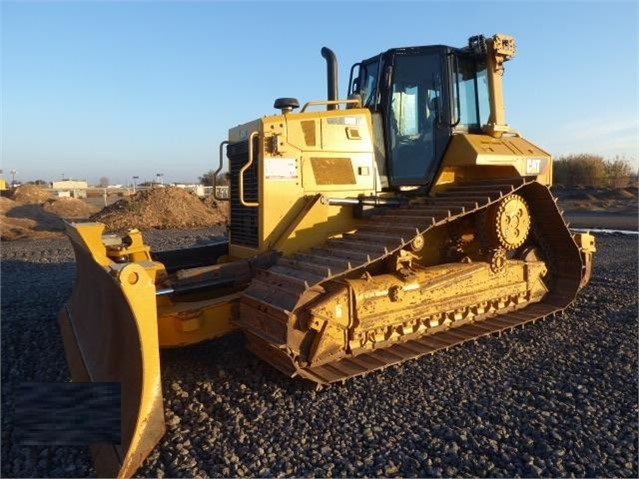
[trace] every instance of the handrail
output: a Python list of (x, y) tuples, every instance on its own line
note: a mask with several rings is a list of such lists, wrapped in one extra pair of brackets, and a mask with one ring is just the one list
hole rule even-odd
[(213, 186), (213, 195), (215, 200), (222, 201), (228, 201), (231, 199), (228, 197), (224, 198), (217, 195), (217, 176), (223, 167), (223, 156), (224, 146), (229, 144), (229, 141), (225, 140), (220, 143), (219, 150), (219, 165), (217, 170), (213, 174), (212, 180)]
[(361, 99), (357, 98), (358, 99), (352, 99), (330, 100), (323, 100), (307, 102), (303, 107), (300, 113), (305, 112), (309, 106), (328, 105), (350, 104), (354, 104), (358, 107), (361, 107)]
[(259, 202), (248, 202), (244, 200), (244, 172), (252, 165), (253, 161), (253, 138), (258, 136), (259, 132), (252, 132), (248, 139), (248, 160), (246, 164), (242, 167), (239, 173), (239, 198), (240, 202), (243, 206), (250, 207), (259, 207)]

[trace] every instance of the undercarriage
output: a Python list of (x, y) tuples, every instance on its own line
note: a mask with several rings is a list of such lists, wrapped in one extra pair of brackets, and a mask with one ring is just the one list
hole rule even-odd
[(571, 235), (548, 188), (532, 180), (518, 179), (452, 186), (442, 194), (409, 205), (378, 212), (355, 231), (329, 240), (324, 246), (278, 260), (274, 266), (259, 272), (242, 295), (239, 314), (235, 322), (248, 335), (250, 350), (289, 376), (298, 376), (323, 384), (340, 381), (489, 334), (510, 329), (561, 311), (572, 301), (584, 279), (590, 276), (590, 252)]

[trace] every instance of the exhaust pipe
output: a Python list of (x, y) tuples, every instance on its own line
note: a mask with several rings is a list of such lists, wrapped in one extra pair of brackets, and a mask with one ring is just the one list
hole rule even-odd
[[(327, 65), (327, 97), (328, 101), (335, 101), (339, 99), (338, 90), (338, 73), (336, 56), (332, 50), (324, 46), (321, 50), (322, 56), (326, 59)], [(327, 110), (333, 110), (337, 109), (337, 105), (327, 105)]]

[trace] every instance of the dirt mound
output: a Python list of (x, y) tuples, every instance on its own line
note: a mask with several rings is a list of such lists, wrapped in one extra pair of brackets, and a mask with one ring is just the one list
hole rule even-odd
[(217, 201), (212, 194), (201, 199), (202, 202), (211, 209), (219, 211), (226, 219), (230, 216), (230, 201)]
[(148, 229), (152, 228), (159, 229), (189, 228), (208, 227), (225, 223), (227, 217), (220, 208), (211, 208), (195, 195), (176, 187), (167, 187), (141, 191), (130, 197), (122, 199), (91, 216), (89, 220), (105, 223), (108, 231), (119, 231), (131, 228)]
[(54, 214), (62, 218), (69, 219), (85, 219), (101, 210), (97, 206), (91, 205), (81, 200), (73, 198), (59, 198), (61, 199), (47, 201), (43, 206), (44, 211)]
[(10, 241), (24, 239), (36, 239), (60, 237), (64, 233), (60, 230), (49, 230), (44, 227), (36, 220), (25, 218), (2, 218), (0, 232), (0, 240), (5, 241)]
[(10, 198), (0, 197), (0, 219), (1, 225), (0, 239), (4, 241), (8, 240), (46, 238), (60, 236), (64, 230), (64, 223), (62, 219), (86, 219), (99, 209), (80, 200), (72, 198), (65, 198), (53, 199), (49, 191), (34, 185), (27, 184), (19, 187), (12, 193)]
[(45, 202), (51, 198), (51, 194), (45, 189), (32, 185), (27, 184), (18, 187), (12, 194), (12, 199), (18, 202), (26, 204), (40, 204)]
[[(32, 239), (46, 237), (59, 236), (64, 229), (64, 222), (60, 217), (43, 209), (42, 205), (36, 204), (27, 204), (14, 202), (13, 206), (6, 210), (0, 217), (2, 225), (0, 236), (1, 240), (12, 240), (28, 238)], [(12, 205), (5, 203), (6, 207)]]
[(0, 220), (2, 224), (0, 239), (5, 240), (44, 238), (61, 235), (64, 230), (63, 219), (80, 221), (84, 220), (104, 222), (109, 231), (119, 231), (132, 228), (149, 229), (172, 229), (208, 227), (226, 223), (228, 216), (228, 202), (218, 202), (211, 198), (204, 201), (193, 194), (178, 188), (159, 188), (140, 192), (130, 197), (124, 198), (101, 210), (96, 206), (79, 199), (69, 198), (51, 199), (46, 191), (26, 184), (15, 192), (13, 199), (0, 197)]
[(9, 211), (16, 206), (16, 202), (13, 200), (9, 198), (0, 196), (0, 214), (3, 215), (7, 213)]

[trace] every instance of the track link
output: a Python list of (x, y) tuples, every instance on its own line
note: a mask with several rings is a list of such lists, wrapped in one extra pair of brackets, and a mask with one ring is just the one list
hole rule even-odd
[[(549, 189), (532, 179), (516, 178), (505, 180), (482, 181), (453, 186), (438, 196), (425, 199), (423, 203), (386, 210), (363, 222), (358, 230), (339, 239), (330, 239), (321, 247), (280, 259), (269, 269), (260, 270), (242, 296), (238, 324), (247, 334), (250, 349), (288, 375), (298, 375), (320, 384), (325, 384), (344, 380), (488, 335), (503, 332), (559, 312), (569, 305), (578, 292), (584, 271), (580, 251), (568, 229)], [(549, 264), (548, 293), (541, 302), (531, 304), (521, 309), (434, 333), (314, 367), (308, 367), (298, 361), (287, 346), (288, 335), (293, 333), (296, 312), (309, 301), (324, 293), (326, 283), (362, 273), (407, 246), (417, 237), (433, 229), (482, 211), (515, 192), (527, 200), (533, 220), (533, 234), (543, 250)]]

